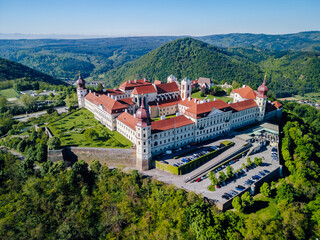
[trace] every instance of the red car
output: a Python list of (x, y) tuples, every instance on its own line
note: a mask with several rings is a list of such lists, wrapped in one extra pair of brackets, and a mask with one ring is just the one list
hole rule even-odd
[(200, 176), (199, 178), (196, 179), (196, 182), (200, 182), (202, 180)]

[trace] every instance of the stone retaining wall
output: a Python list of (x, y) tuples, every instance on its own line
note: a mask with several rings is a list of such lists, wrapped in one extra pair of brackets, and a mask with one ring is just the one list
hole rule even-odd
[(48, 160), (55, 162), (61, 160), (65, 161), (67, 166), (71, 165), (78, 160), (83, 160), (89, 164), (94, 160), (98, 160), (102, 164), (110, 166), (114, 166), (123, 165), (127, 167), (136, 167), (136, 151), (133, 149), (128, 149), (106, 148), (97, 148), (75, 147), (66, 147), (61, 150), (48, 150)]

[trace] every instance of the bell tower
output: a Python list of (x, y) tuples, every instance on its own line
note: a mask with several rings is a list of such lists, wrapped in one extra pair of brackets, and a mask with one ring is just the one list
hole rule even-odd
[(136, 128), (136, 165), (139, 170), (147, 170), (151, 168), (152, 166), (151, 162), (152, 158), (151, 151), (151, 121), (149, 112), (147, 108), (145, 107), (144, 102), (144, 97), (142, 94), (142, 102), (140, 108), (138, 109), (136, 113), (136, 117), (138, 120), (135, 126)]
[(184, 78), (181, 82), (181, 99), (184, 100), (189, 98), (190, 96), (191, 98), (191, 82), (188, 78)]
[(264, 119), (265, 112), (266, 108), (267, 100), (267, 93), (269, 89), (268, 88), (266, 84), (266, 76), (265, 74), (264, 80), (261, 86), (259, 86), (258, 91), (258, 93), (255, 100), (258, 106), (259, 110), (257, 114), (256, 120), (259, 121), (263, 121)]
[(78, 85), (77, 89), (78, 103), (79, 108), (85, 107), (85, 103), (84, 98), (87, 93), (87, 90), (85, 86), (86, 82), (83, 79), (79, 70), (79, 77), (77, 81), (76, 80), (77, 87)]

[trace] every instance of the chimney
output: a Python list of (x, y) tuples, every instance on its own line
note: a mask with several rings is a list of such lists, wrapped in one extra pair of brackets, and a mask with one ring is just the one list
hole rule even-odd
[(134, 82), (135, 83), (138, 81), (135, 79)]
[(165, 118), (165, 115), (163, 115), (159, 118), (162, 120), (166, 119)]
[(125, 110), (126, 114), (128, 112), (126, 108)]
[(211, 100), (212, 99), (208, 99), (207, 102), (210, 102)]
[(188, 101), (191, 101), (191, 97), (188, 97)]
[(93, 90), (89, 90), (89, 93), (93, 92), (91, 91)]
[(177, 111), (176, 116), (180, 116), (180, 112), (178, 112)]
[(128, 81), (130, 85), (131, 81), (131, 80)]
[(96, 93), (94, 92), (93, 93), (96, 97)]
[(117, 90), (115, 87), (113, 90)]
[(215, 101), (216, 101), (216, 98), (212, 99)]
[(106, 92), (106, 89), (103, 89), (103, 92)]
[(229, 104), (231, 104), (230, 100), (228, 103)]
[(144, 82), (146, 82), (146, 78), (144, 78)]
[(117, 97), (116, 95), (115, 98), (116, 102), (118, 98)]
[(194, 103), (198, 102), (196, 101), (198, 100), (194, 99)]
[(109, 92), (107, 96), (110, 97), (110, 93)]
[(245, 88), (245, 85), (243, 85), (242, 88)]
[(111, 95), (111, 98), (114, 99), (114, 97), (115, 96)]
[(135, 117), (133, 118), (136, 118), (136, 114), (132, 115)]

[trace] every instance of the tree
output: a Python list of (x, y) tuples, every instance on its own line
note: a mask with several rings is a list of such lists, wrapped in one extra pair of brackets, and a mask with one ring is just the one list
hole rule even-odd
[(93, 128), (88, 128), (90, 129), (86, 129), (84, 133), (85, 138), (89, 140), (96, 139), (100, 136), (99, 135)]
[(250, 158), (248, 156), (247, 161), (247, 165), (249, 168), (252, 164), (252, 162)]
[(245, 208), (252, 205), (253, 203), (253, 199), (252, 195), (248, 192), (245, 192), (241, 197), (242, 207)]
[(217, 185), (218, 183), (218, 179), (216, 177), (214, 172), (212, 171), (210, 171), (208, 175), (209, 180), (211, 181), (212, 185)]
[(0, 97), (0, 108), (6, 107), (8, 102), (7, 99), (1, 96)]
[(229, 166), (228, 166), (226, 170), (226, 173), (229, 178), (232, 178), (234, 176), (233, 167)]
[(261, 185), (260, 190), (261, 194), (267, 197), (269, 197), (271, 192), (270, 189), (269, 184), (266, 182), (264, 182), (262, 186)]
[(96, 91), (103, 91), (104, 88), (103, 87), (102, 83), (99, 83), (96, 88)]
[(262, 159), (260, 158), (255, 157), (254, 159), (254, 163), (258, 166), (260, 166), (262, 163)]
[(243, 209), (242, 203), (240, 198), (241, 197), (237, 196), (232, 200), (232, 205), (235, 210), (236, 208), (236, 210), (241, 212)]
[(227, 177), (223, 171), (220, 171), (219, 174), (219, 181), (222, 182), (226, 181)]
[(49, 137), (48, 144), (47, 142), (49, 148), (55, 150), (60, 148), (61, 144), (61, 143), (60, 139), (54, 136), (50, 138)]
[(66, 104), (67, 107), (70, 108), (75, 107), (78, 103), (77, 94), (73, 92), (74, 93), (69, 94), (66, 98), (65, 100)]
[(20, 97), (20, 101), (27, 109), (31, 109), (31, 110), (35, 107), (36, 103), (36, 102), (35, 98), (28, 94), (25, 94)]

